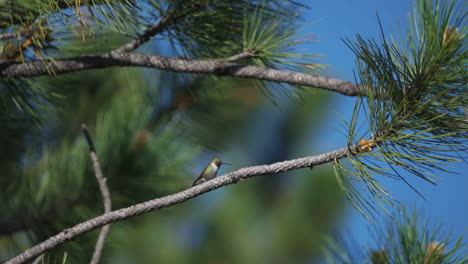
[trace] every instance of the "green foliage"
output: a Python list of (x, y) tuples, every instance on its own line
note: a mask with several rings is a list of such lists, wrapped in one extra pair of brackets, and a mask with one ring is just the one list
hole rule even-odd
[[(102, 24), (111, 23), (117, 26), (124, 27), (124, 19), (132, 17), (130, 11), (137, 11), (138, 6), (132, 1), (124, 0), (95, 0), (91, 1), (83, 0), (72, 1), (64, 0), (47, 2), (38, 0), (19, 0), (15, 1), (2, 1), (0, 8), (0, 27), (4, 28), (13, 26), (11, 24), (32, 25), (36, 23), (38, 18), (47, 18), (48, 21), (55, 23), (59, 21), (68, 20), (64, 23), (70, 23), (77, 20), (81, 20), (81, 24), (84, 25), (85, 21), (83, 21), (84, 17), (81, 8), (84, 7), (91, 14), (85, 19), (94, 19), (93, 22)], [(62, 11), (67, 9), (73, 12)], [(144, 2), (156, 2), (154, 1), (141, 1)]]
[[(73, 74), (50, 79), (38, 78), (44, 86), (60, 87), (64, 96), (51, 102), (58, 108), (49, 115), (43, 129), (47, 131), (49, 140), (39, 139), (45, 146), (38, 154), (35, 148), (30, 149), (26, 166), (15, 175), (8, 175), (10, 189), (5, 195), (15, 198), (16, 204), (3, 209), (16, 219), (29, 219), (23, 231), (16, 234), (27, 234), (26, 238), (18, 235), (1, 237), (0, 244), (12, 245), (1, 249), (1, 256), (8, 256), (55, 233), (102, 212), (101, 197), (95, 181), (86, 143), (79, 130), (79, 124), (85, 120), (94, 139), (104, 175), (108, 180), (114, 209), (185, 189), (199, 171), (186, 171), (185, 168), (198, 168), (205, 161), (200, 154), (200, 144), (208, 156), (213, 150), (224, 157), (234, 143), (243, 149), (248, 146), (245, 135), (250, 135), (256, 130), (248, 130), (249, 116), (259, 111), (264, 99), (249, 83), (225, 79), (215, 81), (202, 79), (190, 85), (167, 82), (152, 72), (146, 82), (140, 72), (127, 69), (117, 69)], [(229, 258), (234, 263), (238, 258), (246, 261), (257, 252), (277, 252), (276, 258), (290, 256), (298, 261), (311, 258), (316, 254), (318, 232), (331, 227), (343, 201), (333, 179), (326, 176), (329, 172), (318, 169), (296, 178), (296, 182), (279, 189), (279, 181), (274, 188), (270, 183), (278, 180), (265, 178), (231, 188), (224, 194), (215, 192), (179, 206), (113, 224), (104, 250), (103, 263), (113, 263), (118, 260), (124, 260), (150, 263), (156, 260), (168, 262), (205, 262), (213, 258), (212, 248), (217, 252), (220, 260), (226, 246), (218, 242), (227, 235), (233, 235), (233, 240), (224, 242), (237, 250)], [(309, 136), (301, 127), (308, 127), (320, 118), (312, 119), (302, 114), (303, 108), (315, 112), (326, 103), (325, 94), (305, 97), (306, 105), (291, 104), (279, 130), (291, 135), (275, 142), (284, 145), (284, 152), (278, 154), (285, 155), (292, 146), (300, 146)], [(62, 262), (64, 252), (68, 252), (68, 261), (81, 263), (89, 260), (98, 232), (94, 231), (46, 254), (46, 263)], [(243, 242), (244, 230), (248, 230), (253, 240), (257, 236), (258, 242), (254, 248)], [(169, 86), (175, 92), (170, 108), (163, 107)], [(237, 167), (257, 161), (247, 160), (230, 161)], [(274, 259), (264, 253), (256, 255), (258, 260)], [(271, 204), (273, 194), (277, 194), (276, 203)], [(11, 182), (16, 176), (19, 181), (15, 186)], [(300, 239), (295, 243), (285, 243), (294, 239)], [(285, 157), (279, 156), (272, 159), (279, 160)], [(216, 205), (211, 210), (207, 204)], [(207, 230), (200, 235), (197, 230)], [(228, 221), (231, 228), (224, 228)], [(260, 147), (258, 154), (264, 155)], [(326, 203), (320, 200), (326, 196)], [(49, 216), (44, 219), (44, 211)]]
[[(235, 1), (209, 1), (199, 9), (197, 14), (186, 18), (191, 20), (174, 24), (176, 34), (174, 37), (182, 46), (189, 55), (196, 58), (200, 57), (217, 58), (226, 58), (237, 54), (243, 52), (240, 40), (245, 33), (251, 27), (246, 22), (252, 17), (257, 17), (262, 20), (256, 20), (254, 27), (271, 23), (275, 19), (273, 15), (280, 7), (289, 6), (291, 10), (283, 9), (281, 16), (278, 21), (294, 18), (295, 3), (288, 5), (290, 1), (252, 1), (239, 0)], [(291, 31), (298, 26), (290, 25)], [(244, 37), (243, 42), (248, 41)]]
[[(278, 16), (277, 12), (265, 10), (257, 10), (252, 14), (247, 13), (244, 15), (241, 47), (239, 47), (239, 42), (235, 42), (236, 46), (232, 50), (244, 51), (248, 51), (252, 54), (247, 61), (254, 65), (272, 68), (284, 68), (297, 71), (306, 71), (315, 70), (321, 67), (321, 65), (313, 63), (318, 54), (304, 54), (305, 50), (301, 50), (300, 55), (297, 50), (299, 44), (306, 45), (310, 45), (315, 38), (309, 35), (297, 35), (297, 32), (301, 31), (300, 24), (294, 23), (299, 17), (299, 12), (292, 16), (288, 14), (281, 14)], [(293, 61), (298, 61), (294, 65)]]
[(344, 263), (395, 264), (444, 264), (442, 263), (458, 264), (467, 263), (468, 259), (467, 251), (468, 247), (463, 242), (464, 235), (454, 236), (444, 229), (442, 225), (435, 223), (429, 219), (421, 219), (416, 212), (410, 213), (406, 211), (401, 211), (388, 220), (383, 227), (378, 227), (373, 230), (375, 242), (371, 248), (363, 249), (358, 249), (354, 246), (339, 240), (328, 237), (325, 237), (326, 244), (323, 248), (326, 256), (326, 263)]
[[(349, 124), (348, 145), (359, 145), (349, 159), (354, 170), (349, 171), (336, 162), (337, 177), (354, 205), (368, 216), (373, 212), (368, 208), (385, 207), (383, 203), (395, 207), (395, 202), (374, 175), (399, 179), (407, 182), (404, 175), (405, 171), (434, 184), (438, 171), (450, 171), (447, 167), (452, 162), (458, 162), (464, 155), (468, 134), (468, 124), (465, 111), (468, 104), (466, 94), (466, 69), (468, 54), (466, 47), (466, 25), (467, 11), (466, 6), (456, 7), (454, 1), (419, 1), (417, 10), (414, 16), (409, 19), (413, 26), (407, 33), (408, 39), (399, 43), (387, 41), (382, 31), (382, 41), (380, 45), (374, 39), (366, 40), (358, 35), (356, 42), (348, 41), (347, 43), (356, 55), (360, 85), (359, 92), (366, 96), (357, 99), (352, 121)], [(358, 179), (368, 192), (365, 196), (354, 189), (352, 178)], [(364, 122), (359, 121), (362, 112), (367, 116)], [(367, 197), (375, 197), (371, 203)], [(387, 166), (383, 167), (381, 162), (386, 162)]]
[[(187, 184), (191, 180), (180, 177), (184, 174), (183, 164), (197, 155), (199, 148), (188, 141), (180, 140), (179, 135), (169, 126), (159, 131), (150, 131), (149, 127), (152, 111), (152, 107), (148, 100), (147, 87), (137, 72), (114, 70), (111, 79), (101, 79), (101, 93), (113, 96), (106, 104), (95, 104), (94, 115), (87, 114), (93, 137), (95, 141), (102, 169), (110, 183), (109, 185), (115, 209), (158, 196), (174, 192)], [(44, 144), (40, 152), (34, 148), (30, 148), (27, 155), (21, 156), (25, 161), (22, 170), (17, 170), (2, 177), (6, 184), (6, 189), (2, 193), (9, 202), (2, 205), (2, 209), (26, 227), (33, 241), (41, 240), (80, 221), (102, 213), (102, 203), (97, 203), (101, 198), (93, 173), (88, 150), (85, 141), (79, 131), (79, 123), (72, 118), (48, 123), (47, 125), (64, 128), (70, 126), (73, 132), (60, 135), (61, 139), (58, 145)], [(82, 101), (71, 103), (70, 98), (64, 99), (76, 107), (70, 107), (64, 118), (71, 115), (71, 111), (86, 112), (92, 104), (83, 103), (92, 101), (97, 94), (82, 93)], [(72, 260), (86, 250), (79, 244), (86, 243), (90, 252), (95, 239), (94, 235), (69, 244)], [(86, 75), (77, 74), (75, 81)], [(57, 257), (64, 251), (58, 250)]]
[[(120, 208), (187, 188), (208, 156), (235, 156), (234, 167), (279, 161), (311, 152), (306, 146), (310, 136), (309, 129), (323, 118), (320, 113), (328, 98), (321, 93), (303, 94), (303, 89), (263, 82), (197, 76), (193, 78), (154, 70), (145, 71), (118, 68), (36, 78), (29, 80), (3, 80), (0, 90), (0, 119), (6, 124), (0, 131), (0, 183), (2, 187), (0, 209), (7, 214), (0, 216), (0, 224), (14, 222), (14, 235), (0, 236), (0, 256), (10, 256), (64, 229), (102, 213), (101, 195), (94, 177), (87, 147), (79, 128), (81, 123), (86, 123), (96, 144), (101, 166), (109, 185), (114, 208)], [(371, 173), (404, 179), (398, 170), (385, 170), (368, 159), (383, 160), (428, 180), (435, 176), (427, 172), (454, 160), (452, 150), (463, 150), (466, 137), (466, 98), (464, 89), (466, 61), (466, 12), (445, 4), (420, 1), (420, 16), (403, 45), (391, 44), (384, 38), (383, 44), (361, 38), (350, 44), (358, 57), (360, 92), (368, 97), (358, 99), (353, 119), (350, 123), (349, 144), (361, 143), (370, 136), (350, 159), (354, 172), (336, 162), (335, 167), (339, 183), (353, 203), (365, 214), (371, 214), (374, 203), (354, 188), (353, 176), (362, 182), (377, 203), (394, 203)], [(315, 63), (316, 54), (305, 54), (301, 48), (315, 39), (309, 35), (298, 35), (304, 25), (299, 23), (301, 6), (293, 1), (207, 1), (103, 0), (54, 1), (20, 0), (0, 4), (0, 28), (2, 33), (34, 31), (1, 40), (2, 62), (54, 59), (110, 51), (142, 34), (150, 26), (166, 21), (158, 35), (146, 47), (148, 51), (164, 54), (164, 43), (171, 43), (175, 54), (205, 59), (224, 60), (243, 53), (248, 54), (237, 63), (312, 73), (323, 66)], [(184, 263), (218, 261), (236, 263), (306, 262), (317, 256), (319, 233), (331, 229), (342, 206), (342, 199), (328, 169), (315, 168), (301, 177), (282, 179), (273, 175), (255, 179), (250, 183), (210, 193), (194, 201), (112, 225), (104, 251), (103, 262)], [(97, 231), (80, 237), (50, 252), (43, 262), (89, 262), (97, 235)], [(283, 103), (273, 123), (263, 96), (253, 88), (259, 85), (268, 97), (274, 98), (276, 93), (301, 99), (301, 104)], [(368, 114), (369, 131), (361, 133), (358, 128), (359, 114), (362, 110)], [(403, 246), (391, 252), (399, 252), (420, 244), (419, 240), (402, 241)], [(256, 142), (258, 138), (269, 138), (268, 144), (274, 143), (276, 152)], [(377, 262), (386, 259), (386, 254), (373, 254)], [(447, 259), (457, 259), (455, 250)]]
[[(5, 12), (4, 17), (0, 16), (0, 33), (23, 33), (14, 38), (0, 40), (1, 60), (6, 62), (54, 59), (110, 51), (142, 34), (150, 26), (161, 23), (161, 33), (155, 40), (168, 40), (176, 54), (198, 58), (224, 59), (246, 51), (252, 52), (252, 57), (241, 62), (260, 66), (287, 69), (311, 73), (322, 67), (313, 60), (318, 55), (312, 53), (304, 55), (304, 46), (309, 44), (314, 38), (306, 35), (302, 36), (297, 33), (304, 27), (297, 24), (302, 6), (293, 1), (278, 1), (274, 0), (262, 1), (208, 1), (204, 0), (178, 1), (171, 0), (163, 1), (148, 0), (142, 1), (112, 0), (84, 1), (54, 1), (53, 5), (46, 1), (22, 0), (9, 4), (4, 2), (0, 6), (0, 10)], [(300, 88), (263, 82), (255, 83), (273, 100), (276, 93), (300, 99)], [(26, 100), (22, 94), (18, 93), (13, 96)]]
[[(298, 23), (300, 12), (292, 14), (288, 13), (281, 13), (271, 10), (259, 9), (252, 12), (245, 12), (242, 27), (242, 42), (233, 41), (229, 48), (233, 51), (227, 52), (228, 56), (248, 52), (250, 55), (240, 61), (250, 65), (254, 65), (262, 67), (288, 70), (314, 74), (320, 69), (324, 68), (324, 65), (318, 64), (315, 60), (321, 54), (307, 53), (308, 49), (303, 47), (310, 46), (315, 39), (310, 34), (298, 35), (298, 32), (302, 31), (306, 25)], [(288, 85), (262, 81), (257, 81), (256, 85), (275, 102), (274, 91), (280, 92), (281, 95), (293, 98), (300, 99), (300, 91), (305, 87), (292, 87)]]

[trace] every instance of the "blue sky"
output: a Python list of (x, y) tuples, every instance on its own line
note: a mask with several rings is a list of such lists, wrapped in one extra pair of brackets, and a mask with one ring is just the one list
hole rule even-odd
[[(315, 1), (302, 1), (310, 5), (312, 10), (307, 10), (304, 16), (310, 22), (318, 19), (318, 22), (308, 29), (320, 38), (310, 49), (315, 53), (320, 53), (326, 55), (318, 61), (330, 67), (325, 71), (327, 75), (347, 80), (353, 80), (354, 56), (347, 46), (343, 43), (342, 38), (354, 38), (357, 33), (367, 37), (379, 38), (379, 26), (377, 20), (377, 12), (381, 20), (386, 34), (395, 36), (404, 31), (409, 12), (412, 11), (414, 1), (403, 0), (391, 1), (353, 0), (317, 0)], [(447, 174), (438, 174), (446, 180), (440, 181), (436, 186), (416, 180), (411, 181), (426, 198), (426, 201), (420, 197), (407, 186), (399, 182), (391, 181), (386, 185), (392, 194), (411, 209), (415, 208), (421, 213), (443, 224), (456, 236), (468, 231), (468, 211), (466, 204), (468, 200), (468, 166), (465, 162), (456, 165), (455, 171), (461, 175)], [(356, 210), (350, 208), (344, 230), (350, 230), (352, 235), (351, 239), (363, 246), (372, 246), (372, 238), (369, 230), (374, 227), (362, 218)], [(337, 95), (331, 108), (344, 117), (350, 117), (354, 104), (355, 98)], [(325, 145), (317, 146), (323, 151), (328, 151), (342, 146), (344, 140), (342, 134), (336, 133), (336, 140), (327, 140)], [(337, 129), (340, 122), (339, 118), (335, 114), (323, 127), (323, 131), (332, 131)], [(379, 224), (387, 218), (381, 216), (375, 224)], [(329, 146), (331, 141), (336, 142), (336, 146)], [(468, 239), (465, 237), (465, 244)]]

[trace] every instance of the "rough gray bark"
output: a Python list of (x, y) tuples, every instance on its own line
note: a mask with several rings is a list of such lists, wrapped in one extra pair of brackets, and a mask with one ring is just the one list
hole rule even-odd
[(124, 53), (111, 52), (103, 54), (95, 54), (51, 61), (33, 61), (21, 63), (13, 63), (9, 62), (0, 64), (0, 77), (14, 78), (23, 77), (30, 77), (54, 74), (60, 74), (80, 71), (90, 69), (95, 69), (113, 67), (138, 67), (155, 68), (168, 71), (186, 73), (197, 73), (236, 77), (249, 78), (260, 80), (319, 88), (351, 96), (358, 96), (357, 85), (351, 82), (323, 76), (258, 67), (259, 66), (246, 65), (230, 62), (215, 60), (197, 60), (169, 57), (138, 53)]
[[(90, 156), (92, 161), (96, 179), (98, 183), (101, 194), (102, 194), (104, 207), (104, 213), (111, 213), (112, 203), (109, 189), (107, 185), (107, 179), (103, 175), (99, 161), (93, 141), (88, 129), (86, 125), (82, 123), (82, 130), (83, 132), (90, 150)], [(104, 225), (102, 228), (96, 243), (92, 258), (89, 264), (98, 264), (101, 257), (105, 241), (110, 229), (110, 225)]]

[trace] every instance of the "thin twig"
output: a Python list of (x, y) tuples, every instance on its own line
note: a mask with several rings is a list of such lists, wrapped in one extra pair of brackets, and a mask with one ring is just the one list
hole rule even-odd
[(38, 256), (32, 263), (33, 264), (40, 264), (44, 256), (44, 254), (42, 254)]
[(14, 32), (8, 33), (0, 34), (0, 40), (10, 39), (15, 38), (21, 35), (23, 33), (20, 31), (16, 31), (18, 32)]
[(156, 35), (162, 33), (166, 29), (167, 25), (173, 24), (178, 20), (204, 6), (194, 5), (189, 8), (185, 7), (186, 8), (180, 8), (176, 7), (167, 11), (166, 15), (162, 17), (159, 23), (149, 26), (144, 32), (144, 33), (132, 41), (128, 43), (123, 46), (112, 51), (112, 53), (122, 53), (129, 52), (133, 51), (142, 45), (147, 42)]
[[(350, 147), (347, 147), (330, 152), (314, 156), (279, 162), (268, 165), (255, 166), (242, 168), (201, 184), (185, 190), (178, 193), (136, 204), (129, 207), (110, 212), (81, 223), (58, 234), (33, 247), (28, 249), (21, 254), (7, 261), (6, 264), (19, 264), (29, 260), (69, 240), (107, 224), (126, 219), (130, 217), (172, 206), (186, 201), (202, 194), (239, 181), (249, 178), (262, 175), (271, 174), (303, 168), (308, 168), (314, 166), (331, 162), (348, 156)], [(355, 149), (355, 147), (350, 148)]]
[(249, 58), (253, 56), (253, 52), (246, 50), (241, 53), (234, 55), (226, 59), (226, 61), (231, 62), (237, 61), (242, 59)]
[(112, 53), (115, 53), (130, 52), (136, 49), (142, 45), (147, 42), (154, 36), (162, 32), (165, 28), (165, 27), (168, 23), (173, 21), (172, 17), (170, 16), (174, 13), (169, 11), (168, 10), (168, 14), (162, 18), (160, 22), (149, 27), (148, 28), (144, 33), (132, 41), (112, 51)]
[[(111, 202), (110, 193), (107, 184), (107, 179), (103, 176), (93, 141), (89, 132), (85, 124), (82, 124), (82, 129), (90, 150), (90, 155), (92, 160), (96, 178), (98, 182), (101, 193), (103, 197), (104, 209), (104, 213), (108, 213), (111, 212)], [(109, 223), (102, 228), (95, 246), (95, 249), (92, 257), (91, 264), (95, 264), (99, 263), (103, 248), (105, 240), (109, 232), (110, 227)]]
[(16, 38), (23, 35), (27, 34), (35, 30), (34, 29), (31, 25), (30, 27), (22, 29), (18, 31), (14, 32), (0, 34), (0, 40), (4, 40), (9, 39)]
[[(24, 9), (20, 8), (11, 8), (15, 1), (20, 2), (16, 0), (0, 0), (0, 16), (0, 28), (10, 27), (3, 25), (19, 24), (25, 20), (20, 16), (33, 15), (29, 13), (26, 13)], [(71, 7), (75, 7), (77, 3), (79, 6), (89, 5), (97, 5), (101, 3), (94, 1), (80, 1), (58, 0), (52, 0), (48, 2), (50, 6), (55, 6), (61, 9), (66, 9)], [(38, 16), (42, 13), (34, 10), (29, 9), (28, 12), (35, 12), (34, 14)]]
[(116, 66), (121, 67), (125, 66), (155, 68), (174, 72), (210, 74), (222, 76), (229, 76), (247, 78), (319, 88), (340, 93), (345, 95), (354, 96), (358, 95), (357, 85), (349, 81), (345, 81), (323, 76), (266, 68), (223, 61), (209, 60), (195, 60), (138, 53), (106, 53), (104, 54), (94, 54), (75, 57), (65, 59), (33, 61), (21, 63), (9, 62), (0, 63), (0, 77), (16, 78), (21, 77), (29, 77), (55, 74), (55, 75), (92, 69), (107, 68)]

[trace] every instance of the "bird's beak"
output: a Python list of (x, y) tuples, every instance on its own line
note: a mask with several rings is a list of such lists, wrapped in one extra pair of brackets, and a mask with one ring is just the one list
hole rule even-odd
[(221, 164), (232, 165), (231, 163), (224, 163), (224, 162)]

